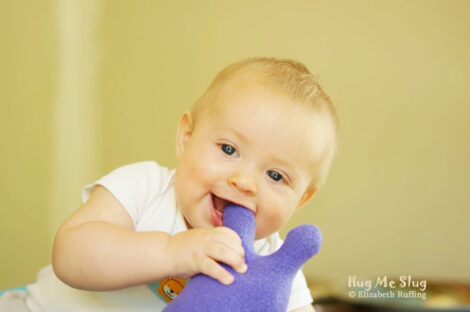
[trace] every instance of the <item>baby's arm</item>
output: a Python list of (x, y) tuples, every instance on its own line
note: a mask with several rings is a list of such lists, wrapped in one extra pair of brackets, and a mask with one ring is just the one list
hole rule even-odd
[(240, 271), (246, 270), (244, 266), (244, 253), (239, 236), (229, 228), (194, 229), (172, 236), (163, 232), (135, 232), (132, 220), (126, 210), (114, 196), (105, 187), (97, 186), (92, 193), (88, 201), (66, 220), (57, 233), (54, 244), (52, 264), (56, 275), (64, 282), (75, 288), (91, 290), (106, 290), (117, 289), (140, 284), (145, 284), (171, 276), (178, 277), (189, 277), (200, 272), (204, 273), (226, 283), (232, 282), (231, 275), (215, 261), (221, 261)]

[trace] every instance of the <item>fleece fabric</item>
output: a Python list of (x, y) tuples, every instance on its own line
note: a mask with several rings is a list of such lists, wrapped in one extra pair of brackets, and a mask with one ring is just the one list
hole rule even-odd
[(318, 253), (322, 239), (320, 230), (315, 225), (300, 225), (289, 232), (283, 245), (277, 252), (268, 256), (261, 256), (256, 253), (253, 246), (256, 226), (253, 212), (241, 206), (231, 205), (224, 208), (223, 217), (224, 225), (234, 230), (240, 235), (245, 252), (245, 258), (248, 268), (247, 273), (239, 274), (226, 265), (222, 264), (235, 278), (234, 282), (229, 285), (225, 285), (205, 275), (200, 274), (192, 278), (177, 298), (164, 309), (165, 312), (185, 312), (194, 311), (217, 312), (286, 312), (288, 301), (293, 279), (296, 273), (306, 261)]

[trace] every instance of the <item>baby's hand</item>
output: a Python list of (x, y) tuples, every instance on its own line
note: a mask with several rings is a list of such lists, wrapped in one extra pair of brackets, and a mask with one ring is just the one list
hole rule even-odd
[(244, 258), (245, 253), (240, 238), (236, 232), (226, 227), (216, 227), (211, 229), (193, 229), (179, 233), (171, 237), (167, 246), (167, 254), (172, 267), (172, 276), (186, 278), (194, 275), (200, 273), (207, 275), (219, 281), (224, 284), (231, 284), (235, 278), (217, 262), (225, 263), (241, 274), (247, 271), (247, 267)]

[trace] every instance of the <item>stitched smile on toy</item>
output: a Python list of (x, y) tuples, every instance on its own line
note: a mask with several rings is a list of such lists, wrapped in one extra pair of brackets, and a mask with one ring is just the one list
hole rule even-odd
[(230, 204), (234, 204), (234, 203), (219, 197), (212, 193), (211, 194), (212, 203), (211, 216), (212, 222), (213, 222), (215, 226), (223, 226), (223, 220), (222, 215), (223, 217), (223, 211), (226, 206)]

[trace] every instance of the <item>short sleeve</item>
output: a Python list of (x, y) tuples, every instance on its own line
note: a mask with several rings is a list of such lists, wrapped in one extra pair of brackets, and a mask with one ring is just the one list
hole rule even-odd
[(169, 170), (152, 161), (144, 161), (123, 166), (114, 170), (93, 183), (87, 185), (83, 188), (82, 197), (84, 203), (88, 199), (93, 188), (97, 185), (101, 185), (108, 189), (113, 195), (124, 207), (132, 218), (134, 225), (138, 223), (142, 215), (144, 209), (148, 201), (151, 196), (157, 196), (164, 191), (162, 187)]
[(306, 282), (303, 272), (299, 270), (294, 278), (291, 291), (291, 297), (290, 295), (287, 311), (291, 311), (310, 304), (314, 301), (313, 300), (311, 294)]

